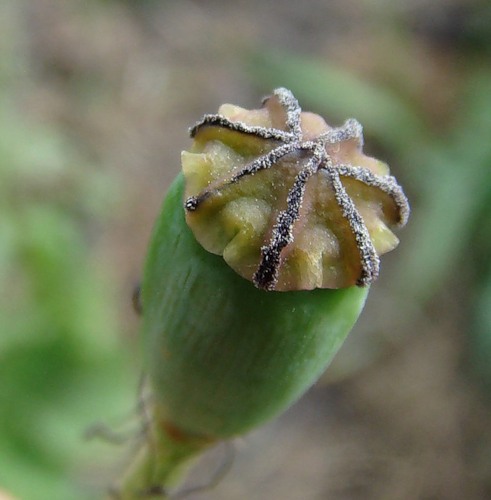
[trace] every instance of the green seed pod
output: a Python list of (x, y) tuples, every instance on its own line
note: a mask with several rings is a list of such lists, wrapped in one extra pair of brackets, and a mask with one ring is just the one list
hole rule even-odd
[(277, 89), (260, 110), (249, 111), (226, 104), (218, 115), (207, 115), (190, 130), (195, 140), (191, 153), (183, 153), (183, 177), (179, 176), (167, 196), (151, 242), (142, 289), (147, 359), (159, 414), (166, 423), (190, 434), (219, 439), (243, 433), (287, 408), (319, 377), (352, 327), (362, 309), (371, 282), (378, 276), (380, 254), (394, 248), (398, 241), (388, 227), (405, 224), (409, 211), (407, 200), (385, 164), (363, 155), (361, 125), (350, 119), (340, 128), (330, 128), (319, 116), (302, 112), (294, 96), (285, 89)]
[(302, 112), (294, 96), (285, 89), (277, 89), (259, 110), (250, 111), (228, 105), (221, 107), (219, 115), (207, 115), (190, 130), (194, 141), (191, 152), (183, 152), (183, 170), (169, 190), (151, 240), (142, 286), (143, 329), (146, 363), (153, 393), (151, 430), (148, 447), (123, 486), (121, 499), (159, 491), (158, 484), (170, 485), (175, 470), (189, 458), (216, 440), (242, 434), (285, 410), (317, 380), (343, 342), (361, 312), (372, 281), (379, 273), (379, 255), (393, 249), (399, 243), (390, 228), (405, 225), (409, 212), (407, 200), (385, 164), (363, 155), (361, 125), (350, 119), (340, 128), (331, 128), (319, 116)]

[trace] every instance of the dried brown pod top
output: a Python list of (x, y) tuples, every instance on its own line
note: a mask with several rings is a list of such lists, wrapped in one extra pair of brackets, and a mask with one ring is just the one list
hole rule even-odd
[(409, 213), (408, 200), (386, 164), (363, 154), (362, 126), (355, 119), (349, 119), (339, 128), (330, 127), (319, 115), (302, 111), (296, 99), (288, 89), (278, 88), (263, 103), (262, 109), (250, 110), (227, 104), (220, 107), (218, 115), (206, 115), (190, 131), (194, 141), (191, 151), (182, 153), (182, 165), (186, 182), (185, 197), (186, 220), (199, 243), (210, 252), (221, 255), (236, 272), (262, 289), (282, 291), (348, 287), (352, 285), (365, 286), (377, 278), (379, 271), (379, 256), (395, 248), (399, 242), (391, 228), (406, 225)]

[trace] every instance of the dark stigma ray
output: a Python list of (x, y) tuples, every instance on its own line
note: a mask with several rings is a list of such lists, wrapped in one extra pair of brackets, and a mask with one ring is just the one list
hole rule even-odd
[(340, 179), (339, 174), (335, 169), (329, 167), (325, 170), (332, 184), (337, 202), (342, 211), (343, 215), (348, 222), (355, 238), (357, 248), (360, 253), (361, 273), (357, 281), (357, 286), (367, 286), (377, 278), (379, 273), (380, 262), (363, 219), (356, 208), (353, 202), (347, 193)]
[(259, 288), (266, 290), (274, 290), (278, 280), (281, 252), (287, 245), (293, 242), (293, 232), (294, 224), (298, 219), (303, 200), (308, 179), (318, 171), (318, 167), (322, 160), (321, 154), (318, 149), (313, 152), (314, 155), (296, 177), (292, 187), (289, 191), (287, 198), (287, 208), (279, 213), (275, 224), (272, 231), (272, 236), (268, 245), (261, 248), (261, 260), (258, 268), (253, 277), (253, 283)]
[(286, 144), (276, 148), (246, 165), (236, 174), (219, 186), (211, 189), (206, 189), (202, 191), (196, 196), (189, 197), (185, 202), (184, 206), (187, 211), (195, 211), (201, 203), (213, 194), (215, 194), (221, 190), (237, 182), (242, 178), (249, 175), (253, 175), (261, 170), (265, 170), (270, 168), (283, 157), (297, 150), (299, 148), (294, 144)]
[(274, 140), (288, 143), (296, 139), (295, 136), (291, 133), (276, 129), (257, 126), (250, 126), (246, 125), (241, 122), (234, 122), (219, 114), (207, 114), (189, 130), (190, 137), (194, 138), (201, 129), (205, 127), (221, 127), (231, 131), (253, 136), (268, 140)]
[(303, 136), (301, 128), (301, 119), (300, 121), (301, 109), (297, 100), (289, 90), (284, 88), (276, 88), (274, 94), (278, 99), (286, 114), (286, 125), (288, 129), (294, 136), (297, 140), (301, 141)]
[(349, 177), (372, 187), (380, 189), (391, 197), (399, 209), (399, 219), (397, 226), (401, 227), (406, 224), (410, 213), (410, 208), (408, 200), (394, 177), (389, 175), (385, 176), (380, 176), (372, 173), (372, 172), (365, 168), (347, 165), (339, 165), (337, 168), (338, 174), (343, 177)]

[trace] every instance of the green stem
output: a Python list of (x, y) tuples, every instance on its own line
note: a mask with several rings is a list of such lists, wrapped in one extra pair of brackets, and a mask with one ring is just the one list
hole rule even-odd
[(148, 433), (147, 439), (128, 472), (124, 478), (118, 492), (117, 500), (130, 500), (143, 499), (148, 500), (156, 498), (168, 498), (168, 493), (179, 485), (193, 460), (213, 444), (212, 440), (201, 437), (184, 434), (171, 426), (159, 424), (158, 418)]

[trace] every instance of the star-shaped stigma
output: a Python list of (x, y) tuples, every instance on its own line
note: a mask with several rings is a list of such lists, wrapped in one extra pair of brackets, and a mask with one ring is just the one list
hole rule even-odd
[(378, 277), (380, 264), (379, 257), (364, 219), (344, 185), (350, 179), (381, 191), (390, 197), (395, 208), (394, 226), (402, 226), (406, 224), (410, 211), (407, 199), (395, 178), (389, 175), (379, 175), (364, 166), (354, 165), (336, 153), (347, 143), (354, 144), (359, 151), (363, 144), (362, 126), (354, 119), (347, 120), (340, 128), (325, 128), (319, 135), (306, 134), (302, 124), (302, 111), (297, 100), (290, 91), (284, 88), (278, 88), (272, 93), (283, 117), (281, 128), (252, 125), (232, 120), (221, 114), (207, 114), (190, 129), (190, 136), (195, 138), (208, 128), (230, 132), (265, 143), (263, 148), (259, 147), (257, 157), (232, 170), (218, 181), (210, 182), (196, 194), (187, 198), (184, 205), (189, 215), (199, 209), (201, 205), (214, 196), (220, 196), (230, 187), (237, 184), (243, 179), (287, 162), (290, 167), (294, 164), (295, 173), (292, 184), (287, 193), (286, 204), (276, 214), (274, 222), (267, 232), (267, 241), (261, 246), (259, 262), (251, 278), (256, 287), (266, 290), (276, 290), (283, 258), (289, 247), (294, 242), (296, 225), (300, 219), (307, 186), (317, 174), (323, 176), (330, 188), (359, 255), (359, 273), (353, 284), (367, 286)]

